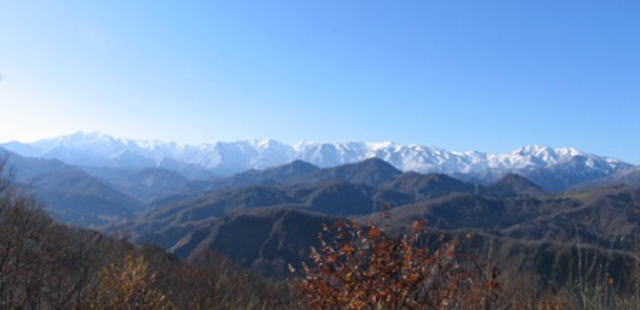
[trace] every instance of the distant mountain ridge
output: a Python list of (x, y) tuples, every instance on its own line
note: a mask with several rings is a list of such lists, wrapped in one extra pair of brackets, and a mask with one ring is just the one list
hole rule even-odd
[(0, 148), (0, 158), (7, 160), (8, 169), (15, 169), (15, 181), (17, 186), (33, 193), (36, 199), (45, 205), (45, 209), (56, 219), (66, 223), (88, 227), (101, 225), (111, 219), (122, 218), (128, 218), (144, 210), (144, 205), (127, 195), (116, 190), (101, 180), (90, 175), (81, 169), (66, 164), (57, 160), (43, 159), (24, 157)]
[(321, 230), (320, 223), (328, 223), (345, 216), (363, 223), (385, 219), (370, 205), (390, 201), (378, 198), (380, 193), (395, 193), (396, 202), (390, 210), (394, 230), (401, 231), (407, 229), (415, 219), (426, 219), (434, 231), (455, 234), (471, 232), (478, 242), (473, 245), (478, 250), (491, 250), (494, 245), (502, 250), (496, 252), (504, 262), (513, 262), (511, 268), (534, 263), (536, 271), (553, 278), (555, 272), (548, 270), (548, 263), (535, 263), (542, 257), (546, 260), (562, 260), (576, 257), (565, 251), (574, 247), (577, 233), (588, 248), (604, 253), (606, 249), (626, 250), (634, 244), (628, 237), (638, 233), (637, 223), (640, 219), (636, 211), (640, 205), (640, 189), (636, 187), (611, 187), (595, 188), (588, 191), (573, 191), (556, 194), (542, 193), (537, 185), (518, 175), (509, 175), (490, 186), (474, 186), (441, 174), (421, 175), (410, 172), (395, 177), (376, 189), (360, 184), (331, 181), (319, 183), (276, 187), (253, 186), (186, 200), (155, 210), (124, 223), (106, 228), (107, 232), (125, 232), (137, 243), (150, 243), (160, 246), (189, 261), (197, 263), (201, 256), (212, 250), (228, 256), (241, 265), (266, 275), (275, 276), (286, 274), (286, 265), (303, 261), (309, 247), (318, 244), (317, 235)]
[(66, 163), (82, 167), (109, 167), (136, 170), (148, 168), (162, 168), (178, 172), (189, 178), (207, 178), (215, 174), (225, 176), (253, 169), (263, 169), (301, 160), (322, 168), (353, 163), (376, 157), (388, 162), (399, 170), (426, 173), (442, 173), (469, 180), (473, 179), (488, 183), (496, 181), (507, 173), (518, 173), (551, 190), (563, 190), (581, 182), (609, 176), (634, 167), (618, 159), (591, 154), (572, 148), (553, 148), (541, 146), (526, 146), (505, 154), (493, 154), (474, 151), (460, 152), (419, 145), (401, 145), (390, 142), (378, 143), (355, 142), (341, 143), (323, 143), (301, 142), (291, 145), (272, 140), (263, 140), (208, 143), (195, 145), (158, 141), (140, 141), (117, 138), (105, 134), (79, 132), (74, 134), (30, 143), (10, 142), (0, 146), (24, 156), (61, 160)]

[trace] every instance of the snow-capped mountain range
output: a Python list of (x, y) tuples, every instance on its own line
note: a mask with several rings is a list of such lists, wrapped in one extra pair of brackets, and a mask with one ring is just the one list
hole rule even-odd
[(24, 156), (59, 160), (69, 164), (84, 167), (101, 167), (131, 169), (140, 169), (152, 167), (161, 167), (180, 172), (191, 177), (203, 176), (202, 171), (208, 171), (223, 176), (251, 169), (260, 169), (285, 164), (295, 160), (303, 160), (321, 167), (327, 167), (360, 161), (372, 157), (383, 159), (401, 170), (425, 173), (439, 172), (483, 180), (509, 172), (532, 173), (541, 169), (554, 169), (593, 178), (607, 176), (634, 166), (619, 160), (587, 153), (573, 148), (554, 148), (533, 145), (520, 148), (505, 154), (494, 154), (475, 151), (460, 152), (419, 145), (402, 145), (390, 142), (374, 143), (358, 142), (336, 143), (316, 143), (304, 141), (290, 145), (273, 140), (262, 140), (208, 143), (196, 145), (159, 141), (142, 141), (119, 138), (100, 133), (78, 132), (70, 135), (27, 143), (11, 142), (0, 145), (4, 148)]

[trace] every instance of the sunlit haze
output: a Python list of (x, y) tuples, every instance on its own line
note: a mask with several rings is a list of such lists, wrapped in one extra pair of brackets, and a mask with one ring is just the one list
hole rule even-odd
[(632, 1), (467, 1), (307, 1), (200, 1), (0, 1), (0, 141), (26, 141), (68, 134), (79, 130), (96, 131), (133, 139), (160, 139), (191, 143), (270, 138), (290, 143), (305, 139), (321, 142), (368, 141), (391, 141), (435, 146), (448, 149), (505, 152), (526, 144), (570, 146), (640, 164), (640, 148), (636, 143), (640, 129), (640, 35), (640, 3)]

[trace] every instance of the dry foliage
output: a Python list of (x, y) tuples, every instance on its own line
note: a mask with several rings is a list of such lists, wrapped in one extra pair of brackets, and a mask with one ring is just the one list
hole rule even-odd
[(310, 256), (313, 265), (302, 264), (306, 276), (300, 288), (306, 302), (312, 309), (414, 309), (418, 308), (451, 309), (489, 308), (493, 299), (497, 296), (499, 285), (496, 281), (497, 270), (492, 270), (487, 274), (469, 257), (458, 252), (460, 240), (445, 241), (443, 236), (440, 240), (440, 246), (431, 251), (426, 243), (427, 238), (426, 221), (420, 220), (413, 224), (412, 233), (397, 237), (391, 237), (381, 228), (372, 224), (364, 226), (348, 221), (339, 221), (330, 227), (324, 226), (324, 233), (320, 234), (321, 245), (319, 249), (312, 248)]
[[(158, 248), (134, 246), (126, 242), (90, 231), (56, 224), (29, 195), (17, 189), (11, 181), (11, 173), (0, 158), (0, 309), (301, 309), (299, 296), (285, 283), (275, 284), (260, 279), (220, 256), (212, 255), (200, 266), (193, 266), (177, 260)], [(478, 309), (637, 309), (640, 302), (640, 265), (629, 269), (629, 275), (635, 275), (634, 293), (614, 295), (619, 284), (610, 277), (593, 285), (586, 284), (577, 288), (569, 286), (554, 290), (517, 270), (502, 276), (501, 285), (496, 281), (497, 271), (477, 264), (474, 258), (463, 254), (459, 240), (446, 240), (428, 232), (424, 221), (416, 221), (410, 234), (399, 237), (390, 237), (388, 226), (360, 225), (346, 220), (324, 228), (319, 249), (312, 250), (310, 266), (304, 266), (305, 277), (300, 286), (301, 299), (311, 308), (320, 309)]]
[(99, 287), (96, 295), (93, 301), (89, 303), (89, 308), (98, 310), (119, 309), (155, 309), (162, 310), (174, 309), (173, 304), (155, 287), (156, 283), (156, 274), (150, 272), (148, 263), (141, 257), (135, 257), (131, 252), (125, 256), (124, 262), (121, 265), (113, 264), (104, 268), (101, 274)]
[(226, 309), (296, 309), (298, 302), (294, 290), (284, 285), (274, 285), (240, 269), (221, 257), (212, 255), (206, 266), (196, 267), (180, 261), (158, 248), (150, 246), (134, 246), (124, 241), (102, 235), (96, 232), (62, 225), (53, 221), (33, 198), (12, 183), (11, 172), (0, 157), (0, 309)]

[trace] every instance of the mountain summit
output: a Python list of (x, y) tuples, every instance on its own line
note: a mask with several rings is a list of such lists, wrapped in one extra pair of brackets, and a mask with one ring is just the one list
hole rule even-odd
[[(609, 176), (632, 167), (631, 165), (616, 159), (587, 153), (573, 148), (553, 148), (535, 145), (522, 147), (506, 154), (495, 154), (472, 151), (465, 152), (451, 151), (420, 145), (401, 145), (390, 142), (376, 143), (358, 142), (336, 143), (324, 143), (302, 142), (291, 145), (271, 140), (265, 140), (207, 143), (195, 145), (158, 141), (145, 141), (117, 138), (105, 134), (79, 132), (71, 135), (28, 143), (13, 142), (0, 144), (4, 148), (25, 156), (60, 160), (66, 163), (83, 167), (106, 167), (136, 170), (147, 168), (163, 168), (179, 172), (188, 177), (195, 178), (208, 175), (204, 171), (223, 176), (253, 169), (264, 169), (289, 163), (298, 160), (323, 168), (359, 162), (371, 158), (382, 159), (401, 171), (414, 171), (422, 173), (441, 173), (459, 176), (464, 175), (470, 179), (492, 182), (509, 173), (518, 173), (545, 187), (542, 179), (547, 176), (546, 169), (562, 172), (560, 179), (554, 181), (553, 190), (567, 188), (585, 180), (586, 175), (589, 179)], [(303, 166), (300, 161), (293, 166)], [(303, 169), (314, 169), (308, 166)], [(291, 167), (295, 170), (301, 167)]]

